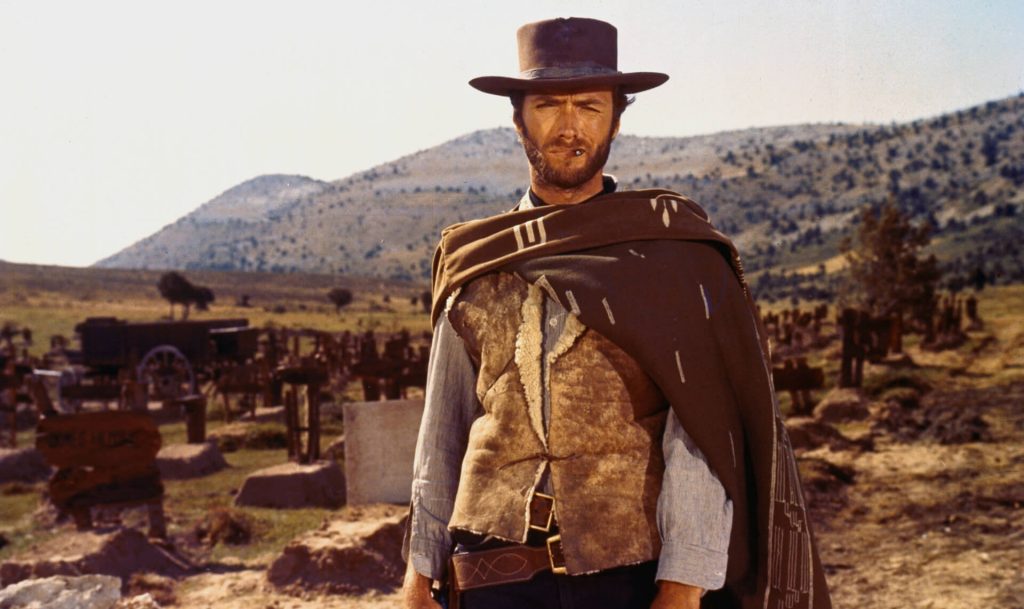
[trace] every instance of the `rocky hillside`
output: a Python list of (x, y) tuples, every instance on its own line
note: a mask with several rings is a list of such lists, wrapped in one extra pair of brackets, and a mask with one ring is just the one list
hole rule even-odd
[[(608, 166), (624, 188), (666, 187), (689, 195), (707, 208), (716, 224), (735, 238), (755, 275), (764, 275), (759, 290), (775, 292), (816, 277), (818, 287), (837, 266), (838, 243), (862, 207), (894, 196), (903, 208), (935, 226), (933, 248), (954, 276), (965, 276), (979, 267), (999, 281), (1024, 281), (1024, 266), (1018, 247), (1024, 235), (1020, 215), (1024, 208), (1024, 94), (933, 118), (895, 125), (808, 125), (755, 129), (684, 138), (619, 137)], [(475, 132), (337, 181), (325, 183), (298, 176), (262, 176), (236, 186), (171, 225), (99, 263), (106, 267), (302, 271), (366, 275), (399, 279), (426, 279), (437, 234), (447, 224), (500, 211), (513, 206), (527, 184), (526, 162), (511, 128)]]

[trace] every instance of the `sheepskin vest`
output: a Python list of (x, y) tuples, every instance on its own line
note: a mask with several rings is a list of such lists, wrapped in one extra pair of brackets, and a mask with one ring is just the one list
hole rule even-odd
[[(554, 347), (542, 361), (544, 292), (512, 273), (491, 273), (468, 283), (452, 300), (447, 314), (455, 330), (463, 339), (479, 370), (476, 392), (485, 413), (472, 424), (450, 527), (524, 543), (528, 533), (528, 505), (544, 472), (549, 469), (568, 573), (579, 574), (656, 559), (661, 549), (655, 513), (664, 468), (661, 441), (669, 405), (647, 374), (620, 348), (570, 314)], [(550, 397), (550, 417), (546, 434), (541, 403), (546, 390)]]

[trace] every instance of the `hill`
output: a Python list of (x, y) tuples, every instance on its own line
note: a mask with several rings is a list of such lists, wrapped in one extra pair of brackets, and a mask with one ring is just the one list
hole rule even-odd
[[(781, 296), (805, 283), (827, 288), (829, 273), (837, 268), (838, 241), (849, 232), (858, 209), (894, 196), (902, 208), (935, 227), (933, 248), (953, 277), (965, 277), (979, 267), (999, 282), (1024, 281), (1024, 268), (1017, 245), (1024, 236), (1018, 216), (1024, 204), (1024, 94), (924, 120), (892, 125), (806, 125), (753, 129), (686, 138), (619, 136), (606, 169), (618, 177), (622, 188), (665, 187), (684, 193), (704, 205), (717, 225), (737, 240), (764, 296)], [(328, 184), (299, 176), (261, 176), (233, 188), (155, 234), (96, 264), (101, 267), (205, 269), (356, 274), (407, 280), (427, 278), (432, 251), (441, 227), (459, 221), (498, 212), (513, 206), (528, 182), (526, 164), (512, 128), (481, 130)]]

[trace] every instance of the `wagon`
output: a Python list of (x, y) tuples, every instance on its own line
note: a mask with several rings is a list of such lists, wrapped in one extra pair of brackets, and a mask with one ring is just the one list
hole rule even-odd
[(84, 367), (85, 378), (92, 378), (94, 383), (62, 388), (62, 397), (74, 399), (118, 399), (120, 394), (112, 396), (88, 395), (119, 391), (122, 381), (133, 380), (146, 390), (150, 398), (161, 400), (172, 400), (196, 393), (199, 379), (210, 376), (215, 366), (243, 362), (255, 355), (258, 347), (258, 328), (249, 328), (247, 319), (223, 319), (144, 322), (130, 322), (110, 317), (91, 317), (74, 328), (80, 337), (81, 349), (73, 361)]

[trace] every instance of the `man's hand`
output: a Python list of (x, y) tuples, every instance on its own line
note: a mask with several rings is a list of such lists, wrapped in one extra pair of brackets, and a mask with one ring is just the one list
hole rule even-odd
[(431, 579), (416, 572), (412, 566), (411, 560), (406, 572), (403, 584), (403, 605), (404, 609), (441, 609), (440, 605), (431, 597)]
[(701, 588), (675, 582), (659, 580), (659, 590), (650, 609), (699, 609), (702, 590)]

